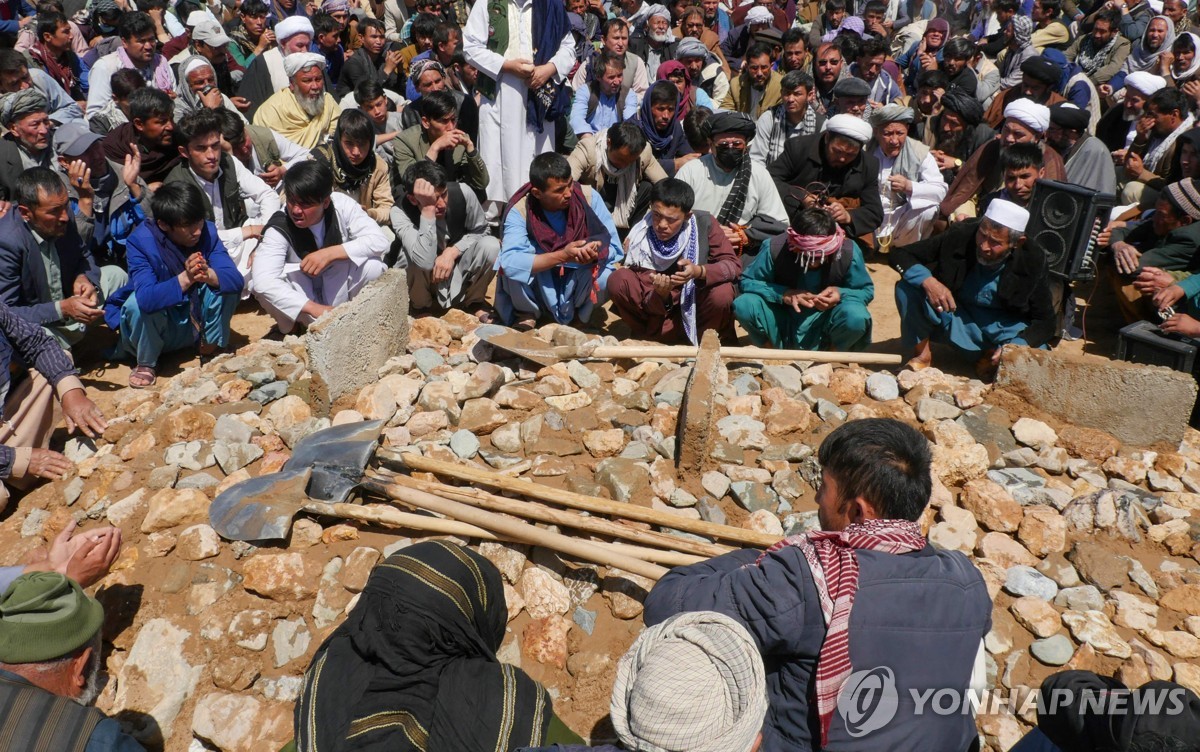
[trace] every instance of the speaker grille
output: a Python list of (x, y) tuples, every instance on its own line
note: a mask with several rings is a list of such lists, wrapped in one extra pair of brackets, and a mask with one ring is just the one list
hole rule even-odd
[(1034, 233), (1033, 237), (1036, 242), (1045, 252), (1047, 264), (1047, 268), (1056, 270), (1061, 269), (1068, 251), (1067, 239), (1064, 232), (1047, 228)]
[(1059, 230), (1061, 231), (1069, 229), (1076, 220), (1080, 219), (1085, 209), (1079, 197), (1066, 193), (1051, 193), (1045, 200), (1041, 207), (1042, 219), (1047, 229)]

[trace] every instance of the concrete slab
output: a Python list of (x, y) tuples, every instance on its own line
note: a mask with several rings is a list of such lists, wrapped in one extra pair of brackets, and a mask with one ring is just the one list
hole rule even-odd
[(716, 330), (707, 330), (703, 334), (697, 356), (688, 378), (677, 420), (676, 443), (676, 467), (683, 474), (698, 474), (704, 467), (710, 456), (713, 441), (714, 411), (713, 398), (715, 389), (725, 368), (720, 355), (720, 343)]
[(1075, 355), (1010, 346), (1004, 348), (996, 382), (998, 388), (1063, 422), (1104, 430), (1126, 445), (1147, 446), (1163, 443), (1177, 448), (1184, 435), (1197, 395), (1197, 383), (1193, 376), (1163, 367), (1142, 365), (1119, 361), (1100, 361)]
[(314, 415), (325, 416), (340, 397), (356, 392), (364, 386), (377, 380), (378, 369), (390, 358), (405, 352), (409, 336), (409, 304), (407, 279), (404, 270), (391, 269), (362, 289), (358, 296), (318, 319), (308, 330), (306, 337), (309, 369), (312, 375), (311, 391)]

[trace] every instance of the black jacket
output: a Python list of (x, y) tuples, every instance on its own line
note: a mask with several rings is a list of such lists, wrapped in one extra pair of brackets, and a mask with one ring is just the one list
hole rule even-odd
[(1130, 130), (1134, 127), (1134, 123), (1127, 121), (1123, 118), (1124, 109), (1123, 105), (1113, 105), (1098, 119), (1095, 135), (1112, 151), (1126, 149), (1126, 141)]
[(386, 49), (382, 54), (378, 66), (370, 58), (367, 49), (360, 47), (350, 58), (346, 60), (340, 72), (333, 95), (339, 101), (354, 90), (358, 84), (364, 81), (376, 81), (382, 86), (387, 89), (403, 91), (401, 73), (399, 67), (387, 76), (383, 71), (383, 64), (386, 58)]
[(883, 211), (879, 193), (878, 178), (879, 168), (877, 160), (863, 149), (857, 159), (845, 168), (837, 170), (826, 167), (824, 160), (823, 133), (790, 139), (779, 157), (767, 168), (773, 178), (790, 220), (794, 223), (797, 216), (804, 207), (802, 190), (814, 183), (823, 183), (829, 187), (828, 195), (832, 198), (852, 198), (861, 200), (861, 206), (849, 211), (851, 219), (849, 234), (857, 238), (877, 230), (883, 219)]
[[(1027, 327), (1021, 335), (1030, 346), (1037, 347), (1048, 342), (1055, 335), (1057, 317), (1053, 305), (1045, 256), (1041, 248), (1027, 241), (1024, 247), (1010, 257), (1001, 274), (996, 299), (1006, 310), (1027, 322)], [(923, 265), (957, 297), (968, 274), (977, 262), (975, 234), (981, 220), (976, 219), (952, 224), (947, 231), (926, 240), (893, 249), (889, 257), (895, 269), (902, 274), (915, 265)]]

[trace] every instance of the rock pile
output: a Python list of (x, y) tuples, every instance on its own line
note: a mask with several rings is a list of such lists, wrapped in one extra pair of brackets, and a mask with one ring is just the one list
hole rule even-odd
[[(408, 351), (383, 365), (375, 382), (333, 406), (330, 419), (315, 416), (303, 340), (261, 341), (169, 381), (160, 392), (117, 392), (112, 424), (100, 442), (71, 440), (65, 449), (80, 466), (77, 475), (31, 492), (0, 528), (0, 543), (11, 561), (52, 536), (72, 517), (117, 524), (126, 536), (126, 550), (97, 593), (107, 608), (108, 685), (99, 703), (150, 743), (174, 750), (275, 750), (291, 736), (292, 708), (308, 658), (354, 605), (374, 564), (413, 540), (328, 519), (297, 519), (288, 542), (263, 547), (222, 541), (206, 522), (210, 499), (233, 482), (279, 469), (301, 437), (328, 425), (381, 418), (384, 444), (524, 477), (549, 485), (776, 535), (798, 533), (817, 525), (814, 496), (821, 472), (813, 453), (824, 435), (845, 421), (880, 415), (919, 425), (934, 447), (935, 491), (924, 523), (935, 546), (965, 552), (979, 565), (994, 599), (993, 628), (985, 640), (989, 686), (1004, 690), (1032, 687), (1060, 667), (1089, 668), (1137, 685), (1152, 679), (1173, 679), (1200, 692), (1200, 554), (1192, 514), (1200, 508), (1200, 435), (1192, 431), (1174, 452), (1127, 448), (1102, 431), (1048, 424), (995, 395), (983, 383), (930, 370), (893, 374), (831, 365), (730, 365), (716, 391), (716, 439), (705, 472), (679, 477), (674, 466), (676, 418), (689, 370), (666, 362), (568, 362), (532, 371), (516, 361), (488, 362), (468, 316), (453, 314), (412, 321)], [(551, 689), (558, 713), (577, 729), (590, 730), (606, 712), (616, 659), (640, 630), (641, 601), (652, 583), (629, 573), (566, 561), (542, 549), (483, 542), (477, 547), (503, 573), (510, 623), (501, 659), (521, 666)], [(979, 728), (991, 749), (1007, 749), (1034, 720), (1029, 711), (981, 715)], [(540, 333), (556, 344), (579, 345), (590, 335), (553, 324)]]

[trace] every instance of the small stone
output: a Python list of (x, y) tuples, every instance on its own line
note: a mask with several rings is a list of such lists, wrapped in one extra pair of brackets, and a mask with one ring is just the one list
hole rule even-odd
[[(1130, 569), (1129, 561), (1121, 557), (1113, 556), (1111, 552), (1102, 546), (1085, 541), (1076, 541), (1068, 557), (1083, 580), (1098, 587), (1102, 591), (1106, 592), (1127, 582)], [(1162, 605), (1171, 609), (1164, 598)], [(1200, 610), (1200, 599), (1196, 607)]]
[(470, 430), (460, 429), (452, 434), (449, 443), (450, 448), (459, 458), (467, 460), (471, 459), (479, 452), (480, 446), (479, 439)]
[(174, 487), (180, 473), (180, 467), (173, 465), (165, 465), (165, 466), (154, 468), (151, 472), (147, 480), (147, 487), (155, 489), (161, 489)]
[(261, 554), (251, 557), (243, 563), (244, 588), (268, 599), (282, 601), (297, 601), (315, 597), (320, 576), (320, 568), (318, 564), (307, 559), (299, 553), (286, 553), (282, 554)]
[(526, 609), (533, 619), (541, 619), (554, 615), (566, 614), (571, 605), (570, 595), (565, 586), (541, 569), (536, 567), (530, 567), (522, 572), (514, 586), (525, 602)]
[(745, 526), (747, 529), (767, 535), (779, 537), (783, 537), (783, 529), (778, 517), (773, 512), (766, 509), (761, 509), (751, 513)]
[(1040, 662), (1049, 666), (1061, 666), (1067, 663), (1075, 653), (1075, 646), (1066, 635), (1058, 634), (1047, 638), (1033, 641), (1030, 646), (1030, 653)]
[(1042, 556), (1063, 551), (1066, 546), (1066, 522), (1058, 512), (1050, 507), (1039, 505), (1027, 508), (1020, 523), (1017, 536), (1019, 541), (1035, 555)]
[(229, 625), (228, 636), (238, 646), (251, 651), (260, 652), (265, 649), (269, 636), (268, 628), (272, 620), (270, 611), (253, 609), (238, 612)]
[(567, 363), (566, 368), (568, 377), (581, 389), (593, 389), (598, 388), (601, 384), (601, 378), (580, 361), (572, 360)]
[(1007, 570), (1004, 588), (1007, 592), (1017, 596), (1028, 596), (1040, 598), (1046, 601), (1053, 600), (1058, 593), (1058, 585), (1052, 580), (1031, 567), (1025, 566), (1015, 566)]
[(1014, 617), (1019, 624), (1039, 638), (1049, 637), (1059, 631), (1061, 627), (1061, 620), (1058, 613), (1050, 603), (1038, 597), (1032, 596), (1025, 596), (1015, 600), (1010, 608)]
[(867, 395), (878, 401), (885, 402), (899, 398), (899, 386), (895, 377), (885, 372), (874, 372), (867, 378), (865, 387)]
[(302, 617), (278, 621), (272, 633), (272, 641), (274, 656), (273, 664), (275, 668), (280, 668), (305, 655), (311, 642), (311, 634)]
[(1177, 663), (1172, 666), (1174, 681), (1195, 693), (1200, 694), (1200, 667), (1192, 663)]
[(701, 484), (704, 490), (714, 498), (722, 498), (728, 492), (730, 485), (730, 479), (726, 476), (719, 472), (713, 471), (709, 471), (704, 473), (701, 479)]
[(250, 441), (254, 433), (250, 426), (233, 415), (222, 415), (217, 420), (213, 432), (213, 439), (219, 441), (245, 443)]
[(697, 504), (696, 508), (703, 520), (722, 525), (726, 524), (726, 515), (719, 505), (713, 498), (706, 496), (701, 498)]
[(1090, 585), (1063, 588), (1055, 599), (1055, 605), (1077, 611), (1102, 610), (1105, 602), (1104, 597), (1097, 587)]
[[(162, 489), (149, 499), (147, 513), (140, 527), (141, 531), (148, 534), (178, 526), (207, 522), (209, 503), (207, 496), (199, 490), (191, 489)], [(111, 519), (115, 505), (108, 510)]]
[(622, 429), (618, 428), (585, 431), (583, 435), (583, 445), (596, 458), (610, 457), (619, 454), (625, 446), (626, 435)]
[(1073, 455), (1087, 460), (1097, 465), (1101, 465), (1109, 458), (1117, 454), (1120, 448), (1120, 442), (1109, 434), (1099, 430), (1077, 426), (1066, 426), (1059, 435), (1059, 443)]
[(1185, 584), (1169, 590), (1159, 601), (1159, 605), (1165, 608), (1192, 616), (1200, 616), (1200, 585), (1194, 584)]
[(976, 552), (980, 557), (988, 559), (1005, 570), (1012, 566), (1023, 565), (1032, 567), (1036, 565), (1037, 559), (1022, 546), (1006, 534), (995, 532), (989, 532), (980, 539), (976, 548)]
[(922, 422), (952, 420), (958, 417), (962, 411), (954, 405), (935, 398), (922, 398), (916, 405), (917, 418)]
[(1088, 644), (1098, 652), (1110, 656), (1123, 659), (1129, 657), (1132, 653), (1130, 646), (1119, 635), (1105, 614), (1100, 611), (1087, 611), (1081, 612), (1068, 610), (1062, 614), (1062, 619), (1077, 641)]
[(567, 412), (584, 408), (592, 404), (592, 398), (588, 392), (582, 391), (569, 394), (545, 397), (545, 402), (553, 408), (562, 412)]
[(959, 501), (963, 508), (973, 513), (977, 521), (987, 529), (1002, 532), (1012, 532), (1017, 530), (1022, 521), (1023, 511), (1020, 504), (1016, 502), (1003, 486), (989, 479), (970, 480), (964, 487)]
[(185, 529), (179, 534), (175, 549), (181, 558), (191, 561), (198, 561), (218, 555), (220, 551), (220, 538), (214, 529), (206, 524), (198, 524)]
[(526, 626), (521, 638), (521, 652), (523, 656), (543, 664), (555, 667), (561, 670), (566, 668), (568, 653), (567, 635), (573, 622), (569, 619), (559, 615), (552, 615), (541, 619), (535, 619)]
[(643, 602), (653, 585), (653, 582), (645, 578), (615, 569), (610, 569), (602, 584), (603, 596), (607, 602), (614, 617), (624, 620), (633, 619), (641, 616), (643, 609)]
[(463, 405), (461, 414), (458, 420), (458, 427), (477, 435), (485, 435), (508, 423), (508, 419), (492, 399), (484, 398), (477, 398), (468, 401)]
[(412, 353), (415, 365), (427, 378), (433, 370), (445, 362), (444, 358), (433, 348), (424, 347), (416, 350)]
[(1022, 444), (1037, 449), (1054, 446), (1058, 440), (1058, 435), (1052, 428), (1043, 422), (1023, 416), (1015, 422), (1012, 427), (1013, 436)]
[(247, 399), (263, 405), (271, 404), (287, 395), (288, 386), (288, 382), (283, 380), (278, 380), (263, 385), (250, 391), (247, 395)]
[(763, 368), (762, 375), (763, 381), (771, 387), (779, 387), (790, 397), (795, 397), (804, 389), (801, 372), (791, 365), (768, 365)]
[(734, 500), (747, 511), (752, 512), (763, 510), (774, 511), (778, 504), (778, 497), (772, 488), (762, 484), (749, 481), (737, 481), (731, 483), (730, 487)]
[(227, 475), (231, 474), (251, 464), (263, 456), (264, 450), (260, 447), (251, 443), (237, 443), (225, 441), (217, 441), (213, 447), (213, 454), (222, 471)]
[(629, 501), (635, 498), (638, 492), (648, 489), (650, 481), (650, 473), (645, 466), (628, 459), (611, 457), (600, 461), (596, 468), (595, 480), (610, 491), (612, 499), (619, 501)]
[(1118, 590), (1113, 590), (1108, 594), (1115, 604), (1114, 624), (1139, 631), (1153, 630), (1157, 629), (1158, 606), (1154, 602), (1142, 597)]
[(814, 406), (815, 411), (822, 421), (829, 423), (839, 424), (843, 422), (847, 419), (848, 415), (840, 406), (826, 399), (819, 399)]

